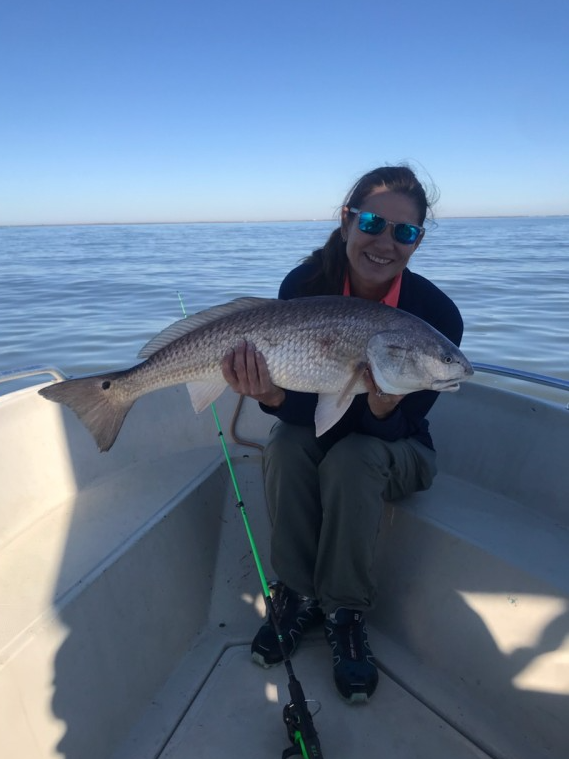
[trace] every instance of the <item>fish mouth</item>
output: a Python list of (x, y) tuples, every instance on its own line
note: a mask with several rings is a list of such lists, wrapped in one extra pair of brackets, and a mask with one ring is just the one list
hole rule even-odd
[(460, 379), (442, 380), (434, 380), (432, 384), (432, 389), (436, 391), (443, 391), (455, 392), (459, 390), (460, 386), (460, 380), (465, 379), (461, 377)]

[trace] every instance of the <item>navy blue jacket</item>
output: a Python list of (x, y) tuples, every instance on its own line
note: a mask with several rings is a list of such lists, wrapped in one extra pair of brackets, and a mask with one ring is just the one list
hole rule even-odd
[[(346, 413), (322, 438), (335, 442), (351, 432), (366, 434), (389, 441), (412, 437), (433, 449), (426, 416), (439, 395), (433, 391), (419, 391), (405, 396), (393, 412), (386, 419), (378, 419), (370, 412), (366, 393), (357, 395)], [(426, 278), (405, 269), (403, 273), (398, 308), (420, 317), (434, 327), (458, 346), (462, 338), (463, 323), (459, 310), (451, 299)], [(287, 423), (305, 426), (314, 426), (314, 414), (318, 398), (316, 394), (286, 390), (284, 402), (277, 409), (260, 404), (261, 409)], [(279, 299), (289, 299), (304, 296), (303, 285), (313, 268), (312, 264), (301, 264), (285, 277), (279, 291)]]

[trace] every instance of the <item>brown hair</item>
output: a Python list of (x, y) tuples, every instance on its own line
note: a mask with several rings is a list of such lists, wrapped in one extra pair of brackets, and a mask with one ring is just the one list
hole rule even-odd
[[(349, 191), (342, 206), (359, 207), (373, 190), (379, 187), (384, 187), (391, 191), (407, 195), (414, 203), (418, 211), (420, 225), (424, 223), (426, 217), (434, 202), (428, 200), (425, 190), (411, 168), (403, 166), (388, 166), (376, 168), (362, 176)], [(310, 256), (304, 259), (304, 263), (312, 264), (313, 268), (311, 275), (301, 286), (303, 295), (328, 294), (338, 294), (342, 292), (347, 264), (346, 244), (342, 237), (341, 227), (337, 227), (332, 233), (323, 247), (312, 252)]]

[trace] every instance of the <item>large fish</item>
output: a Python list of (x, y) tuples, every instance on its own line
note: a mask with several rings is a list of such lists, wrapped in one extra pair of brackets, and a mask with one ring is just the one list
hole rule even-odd
[(356, 394), (367, 392), (361, 373), (369, 366), (376, 384), (386, 393), (405, 394), (424, 389), (453, 391), (474, 372), (469, 362), (456, 346), (427, 323), (408, 313), (373, 301), (344, 296), (319, 296), (288, 300), (242, 298), (203, 311), (175, 323), (151, 340), (138, 355), (146, 361), (126, 370), (68, 380), (43, 388), (39, 392), (43, 397), (69, 406), (92, 433), (101, 452), (111, 448), (130, 408), (139, 397), (156, 389), (187, 382), (195, 412), (200, 412), (216, 399), (227, 386), (220, 370), (223, 355), (240, 340), (252, 342), (264, 355), (273, 383), (281, 388), (320, 394), (315, 416), (316, 434), (321, 435), (342, 417)]

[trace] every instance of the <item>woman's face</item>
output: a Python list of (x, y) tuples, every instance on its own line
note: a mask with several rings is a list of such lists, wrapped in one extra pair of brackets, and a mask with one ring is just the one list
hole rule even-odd
[[(343, 207), (342, 212), (342, 233), (347, 242), (348, 267), (352, 294), (363, 298), (381, 298), (386, 294), (392, 281), (406, 266), (411, 256), (421, 242), (421, 237), (414, 243), (409, 245), (397, 242), (393, 235), (393, 227), (388, 225), (384, 231), (378, 235), (372, 235), (360, 231), (358, 224), (358, 216), (349, 212), (348, 207)], [(383, 187), (378, 187), (369, 194), (359, 207), (359, 211), (370, 211), (390, 221), (397, 222), (405, 222), (421, 226), (421, 220), (417, 209), (413, 200), (404, 194), (391, 191)]]

